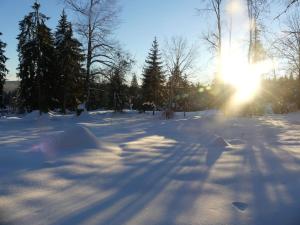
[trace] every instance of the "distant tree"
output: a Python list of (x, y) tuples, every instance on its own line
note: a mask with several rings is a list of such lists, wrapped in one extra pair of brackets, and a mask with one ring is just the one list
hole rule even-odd
[(84, 1), (80, 0), (64, 0), (67, 4), (79, 17), (77, 24), (77, 32), (82, 38), (85, 49), (86, 68), (85, 89), (85, 94), (86, 108), (89, 109), (90, 88), (93, 78), (97, 75), (105, 75), (106, 67), (113, 67), (114, 61), (112, 52), (115, 50), (115, 44), (111, 37), (111, 35), (116, 24), (116, 21), (119, 10), (117, 6), (117, 0), (88, 0)]
[(175, 110), (184, 110), (186, 107), (185, 100), (187, 99), (188, 89), (188, 77), (192, 72), (194, 65), (196, 57), (196, 50), (195, 46), (189, 46), (187, 40), (181, 37), (174, 37), (169, 41), (167, 41), (164, 51), (164, 59), (169, 75), (168, 85), (169, 95), (169, 103), (171, 108), (171, 103), (173, 103)]
[(256, 60), (255, 55), (256, 54), (259, 47), (258, 45), (261, 43), (259, 37), (260, 39), (260, 34), (262, 31), (262, 27), (261, 23), (262, 23), (263, 14), (266, 10), (268, 6), (268, 0), (247, 0), (247, 10), (249, 22), (249, 36), (248, 57), (248, 62), (251, 63), (255, 61)]
[(300, 107), (300, 18), (298, 14), (295, 14), (288, 19), (287, 24), (287, 31), (285, 31), (286, 35), (278, 40), (276, 46), (278, 51), (283, 60), (285, 60), (288, 66), (287, 67), (287, 71), (291, 73), (296, 75), (298, 83), (297, 88), (298, 103), (298, 107)]
[(143, 101), (155, 104), (157, 106), (163, 106), (164, 100), (164, 88), (165, 78), (163, 70), (163, 64), (161, 59), (161, 55), (159, 51), (157, 39), (155, 38), (153, 42), (152, 47), (145, 62), (146, 62), (146, 64), (144, 68), (143, 75), (142, 91)]
[(133, 106), (134, 110), (135, 109), (137, 108), (140, 103), (141, 105), (140, 98), (140, 88), (138, 83), (136, 74), (134, 74), (131, 81), (128, 93), (129, 95), (130, 102)]
[(67, 21), (67, 17), (64, 10), (63, 11), (56, 30), (55, 37), (56, 58), (57, 62), (57, 71), (59, 78), (59, 86), (58, 97), (61, 107), (63, 114), (68, 109), (74, 110), (78, 104), (82, 101), (83, 93), (83, 85), (84, 79), (82, 65), (84, 58), (80, 43), (77, 39), (73, 37), (73, 32), (71, 23)]
[(52, 108), (56, 106), (55, 94), (57, 90), (57, 81), (54, 62), (55, 55), (54, 54), (54, 41), (50, 30), (45, 23), (49, 18), (40, 12), (40, 4), (34, 3), (32, 12), (25, 16), (23, 20), (19, 22), (20, 32), (18, 36), (19, 68), (18, 66), (19, 71), (18, 76), (21, 80), (20, 87), (20, 97), (22, 102), (22, 106), (29, 111), (38, 109), (42, 112), (46, 112), (50, 108)]
[[(3, 107), (3, 89), (5, 81), (6, 76), (8, 72), (8, 69), (7, 69), (5, 64), (8, 58), (5, 55), (5, 51), (6, 43), (5, 43), (0, 40), (0, 107)], [(1, 31), (0, 33), (0, 37), (2, 35)]]
[(217, 66), (217, 76), (219, 76), (221, 64), (222, 48), (222, 9), (224, 2), (224, 0), (206, 0), (207, 6), (203, 8), (198, 9), (198, 10), (201, 14), (202, 12), (212, 14), (215, 20), (215, 26), (214, 30), (209, 31), (209, 33), (203, 36), (203, 38), (208, 44), (210, 49), (214, 52), (216, 56)]
[(268, 54), (265, 48), (264, 47), (263, 43), (260, 36), (260, 30), (257, 29), (259, 28), (256, 28), (254, 36), (254, 39), (252, 44), (251, 57), (251, 62), (253, 63), (257, 63), (257, 62), (265, 60), (267, 58)]
[(116, 111), (122, 111), (124, 107), (125, 103), (127, 99), (126, 90), (127, 89), (126, 85), (126, 81), (125, 77), (127, 73), (131, 68), (133, 61), (128, 54), (122, 53), (120, 50), (115, 56), (115, 58), (114, 67), (109, 69), (108, 73), (109, 85), (110, 107), (111, 107)]
[[(206, 6), (202, 8), (198, 9), (199, 12), (207, 15), (207, 14), (213, 17), (213, 21), (214, 23), (211, 30), (208, 31), (208, 33), (203, 35), (203, 39), (208, 45), (209, 50), (211, 50), (215, 57), (216, 64), (216, 68), (215, 68), (212, 88), (214, 89), (213, 91), (215, 94), (215, 106), (220, 107), (223, 103), (224, 99), (223, 94), (226, 89), (225, 85), (221, 76), (222, 58), (223, 36), (223, 15), (222, 13), (224, 5), (225, 0), (205, 0)], [(230, 32), (231, 34), (231, 29)]]
[(287, 31), (285, 31), (285, 36), (278, 40), (277, 48), (281, 57), (286, 60), (289, 66), (289, 70), (293, 73), (297, 75), (297, 76), (300, 81), (300, 18), (298, 14), (295, 14), (288, 19), (287, 24)]

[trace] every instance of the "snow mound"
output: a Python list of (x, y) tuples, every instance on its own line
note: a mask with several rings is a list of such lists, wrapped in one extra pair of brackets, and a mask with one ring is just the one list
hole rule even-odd
[(36, 111), (33, 111), (25, 115), (27, 116), (23, 117), (29, 120), (33, 120), (36, 119), (40, 117), (40, 112), (38, 110), (34, 110)]
[(62, 149), (77, 148), (95, 148), (99, 147), (99, 143), (97, 138), (88, 128), (80, 126), (75, 126), (67, 130), (60, 135), (55, 137), (52, 141), (56, 148)]
[(218, 147), (229, 147), (230, 145), (224, 138), (220, 136), (216, 136), (210, 144), (211, 146)]
[(88, 128), (80, 126), (74, 126), (57, 135), (56, 135), (49, 140), (47, 145), (49, 146), (50, 150), (55, 152), (63, 150), (80, 149), (93, 148), (97, 148), (99, 147), (99, 143), (97, 138)]
[(27, 114), (24, 118), (27, 120), (47, 120), (51, 119), (52, 114), (46, 113), (42, 113), (40, 116), (40, 112), (38, 110), (34, 110), (36, 111), (33, 111)]
[(87, 111), (83, 111), (79, 116), (80, 119), (83, 120), (88, 120), (92, 118), (92, 115)]

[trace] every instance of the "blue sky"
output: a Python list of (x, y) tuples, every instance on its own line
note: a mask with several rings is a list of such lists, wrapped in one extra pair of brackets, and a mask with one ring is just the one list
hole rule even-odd
[[(122, 10), (120, 14), (120, 22), (119, 27), (116, 32), (116, 36), (126, 50), (130, 51), (136, 60), (135, 72), (139, 73), (152, 42), (156, 35), (162, 47), (164, 43), (165, 39), (176, 35), (186, 37), (192, 43), (200, 41), (201, 31), (201, 19), (197, 14), (195, 8), (199, 7), (202, 1), (196, 0), (143, 0), (119, 0)], [(7, 44), (6, 53), (9, 59), (7, 65), (10, 72), (8, 79), (12, 80), (16, 79), (15, 74), (18, 63), (17, 52), (17, 42), (16, 38), (19, 32), (18, 27), (18, 22), (30, 11), (33, 0), (1, 0), (0, 17), (0, 30), (3, 34), (1, 38)], [(41, 11), (51, 18), (47, 23), (50, 28), (54, 29), (62, 9), (65, 7), (61, 0), (39, 0), (42, 6)]]
[[(136, 60), (134, 71), (139, 76), (149, 49), (155, 36), (158, 38), (161, 47), (163, 47), (165, 40), (173, 36), (182, 36), (186, 38), (190, 44), (196, 44), (200, 49), (196, 66), (200, 69), (195, 74), (196, 80), (209, 81), (211, 72), (208, 68), (212, 65), (208, 52), (206, 51), (207, 47), (201, 38), (202, 34), (212, 28), (212, 22), (209, 16), (198, 16), (196, 9), (203, 7), (203, 0), (119, 0), (122, 9), (120, 15), (120, 23), (119, 27), (116, 31), (116, 37), (125, 49), (129, 51)], [(16, 70), (18, 63), (17, 50), (17, 42), (16, 38), (19, 32), (18, 23), (30, 10), (34, 0), (1, 0), (0, 11), (0, 30), (3, 34), (1, 38), (7, 45), (6, 54), (9, 59), (7, 65), (10, 72), (7, 80), (16, 80)], [(55, 29), (61, 12), (64, 7), (63, 0), (39, 0), (42, 6), (41, 11), (51, 18), (47, 23), (50, 28)], [(243, 33), (241, 27), (244, 26), (241, 18), (246, 18), (246, 11), (242, 11), (234, 17), (233, 32), (239, 35), (236, 41), (245, 45), (247, 38), (247, 31)], [(222, 30), (226, 33), (226, 24), (223, 24), (225, 29)], [(236, 0), (242, 2), (244, 0)]]

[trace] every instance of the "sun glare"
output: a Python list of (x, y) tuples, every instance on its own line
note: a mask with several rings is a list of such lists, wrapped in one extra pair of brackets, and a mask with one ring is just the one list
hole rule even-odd
[(232, 100), (236, 103), (243, 103), (251, 100), (260, 89), (261, 79), (262, 74), (266, 72), (270, 68), (270, 64), (268, 60), (253, 64), (249, 64), (242, 56), (238, 54), (227, 56), (222, 58), (221, 69), (221, 76), (224, 82), (224, 83), (232, 85), (235, 89), (235, 93)]

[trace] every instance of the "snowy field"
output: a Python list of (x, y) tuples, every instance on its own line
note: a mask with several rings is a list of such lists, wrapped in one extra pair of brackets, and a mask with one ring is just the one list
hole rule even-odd
[(274, 115), (252, 118), (225, 118), (215, 112), (190, 113), (186, 118), (179, 114), (172, 120), (163, 120), (158, 115), (131, 113), (116, 114), (98, 111), (80, 117), (51, 115), (37, 119), (34, 113), (23, 118), (0, 118), (0, 224), (24, 225), (49, 224), (98, 224), (159, 225), (300, 225), (300, 113), (285, 115)]

